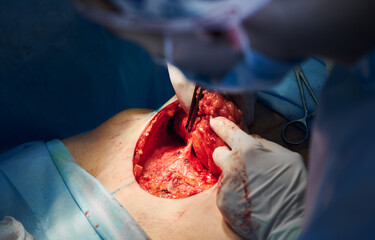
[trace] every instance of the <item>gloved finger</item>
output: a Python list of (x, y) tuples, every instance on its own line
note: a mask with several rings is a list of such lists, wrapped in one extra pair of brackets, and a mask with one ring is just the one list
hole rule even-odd
[(259, 145), (259, 142), (257, 141), (251, 136), (247, 134), (243, 131), (234, 123), (227, 119), (223, 117), (217, 117), (215, 118), (211, 118), (210, 121), (210, 125), (211, 127), (214, 131), (222, 140), (228, 144), (230, 148), (234, 149), (235, 148), (246, 148), (250, 147), (254, 145)]
[(234, 161), (229, 161), (231, 152), (229, 148), (225, 146), (221, 146), (216, 148), (213, 153), (213, 159), (216, 165), (223, 171), (229, 170), (230, 166), (233, 162)]
[(20, 222), (14, 218), (9, 216), (5, 216), (3, 220), (0, 220), (0, 239), (20, 239), (29, 240), (34, 239), (32, 235), (29, 233), (27, 231), (24, 227), (21, 222)]

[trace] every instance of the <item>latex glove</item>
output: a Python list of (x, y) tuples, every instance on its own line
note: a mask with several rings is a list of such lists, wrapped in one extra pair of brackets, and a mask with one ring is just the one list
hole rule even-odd
[[(217, 89), (237, 91), (248, 90), (252, 92), (264, 89), (279, 82), (287, 72), (296, 62), (279, 61), (261, 53), (266, 51), (257, 52), (257, 48), (251, 48), (249, 39), (254, 33), (250, 34), (249, 19), (244, 26), (243, 20), (257, 12), (263, 6), (268, 5), (269, 0), (239, 1), (190, 1), (177, 3), (166, 0), (152, 1), (145, 1), (141, 5), (132, 3), (134, 1), (74, 0), (78, 9), (88, 17), (100, 23), (110, 29), (122, 38), (135, 42), (143, 47), (161, 63), (165, 63), (164, 59), (177, 66), (190, 75), (190, 79), (208, 84)], [(164, 9), (176, 9), (173, 13)]]
[(303, 59), (296, 59), (292, 61), (280, 61), (267, 56), (251, 48), (249, 41), (248, 34), (242, 26), (238, 26), (228, 31), (222, 32), (215, 38), (204, 37), (204, 33), (196, 33), (192, 35), (175, 35), (169, 39), (174, 44), (169, 44), (166, 48), (165, 55), (170, 62), (177, 66), (183, 71), (187, 78), (195, 82), (198, 82), (206, 88), (212, 88), (223, 91), (232, 92), (241, 92), (248, 91), (253, 92), (266, 89), (280, 82), (286, 74), (295, 64), (299, 63)]
[[(289, 61), (279, 61), (269, 57), (252, 49), (249, 42), (248, 35), (241, 25), (228, 31), (220, 32), (215, 36), (207, 32), (199, 32), (187, 34), (177, 34), (169, 36), (169, 40), (170, 44), (164, 44), (164, 55), (167, 60), (180, 68), (189, 79), (195, 82), (200, 82), (204, 87), (233, 92), (240, 92), (249, 91), (254, 92), (259, 90), (266, 89), (280, 82), (288, 71), (301, 60)], [(150, 45), (155, 47), (155, 44)]]
[(161, 59), (165, 59), (174, 64), (181, 67), (187, 72), (203, 76), (218, 77), (223, 77), (228, 70), (235, 65), (241, 56), (240, 48), (232, 45), (231, 34), (221, 33), (216, 36), (209, 32), (176, 33), (168, 35), (161, 33), (153, 33), (134, 31), (125, 31), (117, 29), (112, 29), (116, 34), (125, 39), (131, 41), (140, 45), (148, 51), (156, 60)]
[(213, 154), (214, 161), (223, 171), (219, 184), (217, 204), (227, 223), (238, 234), (249, 239), (294, 239), (298, 237), (301, 227), (304, 208), (304, 193), (306, 186), (307, 174), (300, 155), (290, 151), (275, 143), (259, 138), (255, 138), (245, 133), (230, 121), (222, 117), (218, 117), (210, 120), (211, 127), (228, 145), (231, 149), (227, 147), (218, 147)]
[(5, 240), (32, 240), (34, 239), (25, 229), (21, 223), (14, 218), (12, 217), (7, 216), (1, 221), (0, 222), (0, 239)]

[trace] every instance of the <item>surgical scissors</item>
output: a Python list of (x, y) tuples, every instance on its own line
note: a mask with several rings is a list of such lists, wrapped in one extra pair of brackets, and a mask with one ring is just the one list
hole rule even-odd
[[(307, 120), (315, 116), (315, 111), (311, 113), (309, 111), (307, 107), (306, 100), (303, 87), (302, 85), (302, 81), (303, 81), (311, 95), (315, 103), (318, 104), (318, 101), (313, 91), (304, 74), (300, 65), (296, 65), (294, 69), (297, 80), (298, 85), (301, 97), (304, 110), (304, 116), (301, 118), (294, 120), (290, 121), (284, 126), (282, 134), (283, 134), (283, 138), (287, 143), (296, 145), (304, 142), (308, 139), (309, 135), (309, 130), (307, 124)], [(294, 141), (287, 137), (287, 133), (286, 135), (288, 128), (292, 125), (300, 125), (302, 126), (305, 133), (303, 139)]]

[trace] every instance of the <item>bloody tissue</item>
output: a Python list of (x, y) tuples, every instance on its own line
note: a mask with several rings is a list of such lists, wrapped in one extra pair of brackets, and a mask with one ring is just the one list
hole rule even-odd
[(216, 147), (225, 146), (225, 142), (216, 135), (210, 127), (209, 122), (210, 117), (222, 116), (227, 118), (240, 126), (242, 113), (232, 102), (225, 99), (217, 92), (211, 92), (204, 90), (202, 99), (199, 103), (199, 110), (195, 121), (190, 132), (186, 130), (187, 115), (179, 105), (177, 101), (170, 104), (158, 112), (149, 123), (141, 135), (137, 142), (134, 154), (133, 167), (135, 178), (142, 189), (156, 196), (164, 198), (184, 198), (201, 192), (215, 185), (221, 172), (212, 159), (212, 154)]

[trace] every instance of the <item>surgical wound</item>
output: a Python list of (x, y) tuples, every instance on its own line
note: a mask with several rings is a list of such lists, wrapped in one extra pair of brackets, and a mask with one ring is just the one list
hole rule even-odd
[(203, 98), (199, 103), (199, 110), (193, 126), (189, 133), (186, 129), (187, 115), (179, 105), (178, 101), (172, 103), (160, 110), (149, 123), (141, 135), (137, 142), (134, 154), (133, 163), (133, 169), (136, 180), (142, 189), (158, 197), (178, 199), (194, 195), (212, 187), (216, 183), (221, 172), (212, 159), (212, 154), (216, 147), (227, 145), (213, 131), (209, 124), (210, 117), (222, 116), (227, 118), (238, 125), (242, 125), (241, 119), (242, 113), (232, 102), (225, 99), (218, 93), (205, 90)]

